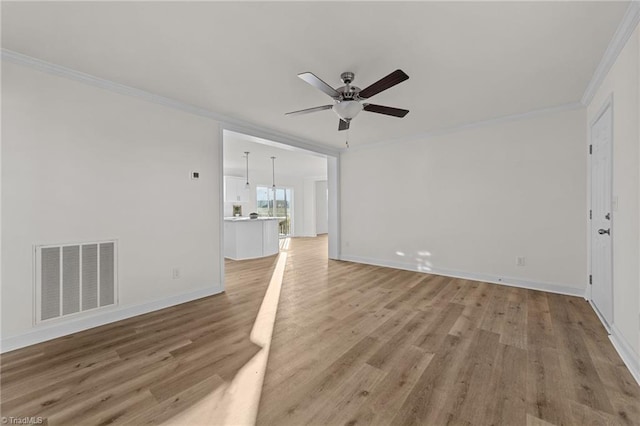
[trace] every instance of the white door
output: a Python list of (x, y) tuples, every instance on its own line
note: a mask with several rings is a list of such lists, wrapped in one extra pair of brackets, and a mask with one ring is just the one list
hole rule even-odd
[(610, 102), (592, 124), (591, 129), (591, 225), (590, 233), (591, 243), (591, 301), (609, 327), (612, 323), (613, 318), (612, 263), (612, 217), (611, 213), (612, 163), (612, 141), (613, 119), (611, 103)]

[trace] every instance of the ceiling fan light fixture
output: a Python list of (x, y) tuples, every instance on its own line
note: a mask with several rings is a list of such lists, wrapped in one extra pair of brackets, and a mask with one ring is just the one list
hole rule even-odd
[(351, 120), (357, 116), (363, 110), (369, 112), (402, 118), (408, 114), (409, 110), (367, 103), (363, 103), (359, 101), (368, 99), (408, 79), (409, 75), (398, 69), (363, 89), (351, 85), (355, 77), (354, 72), (345, 72), (341, 74), (341, 79), (345, 84), (345, 86), (335, 89), (310, 72), (299, 73), (298, 77), (315, 88), (325, 93), (333, 99), (334, 104), (325, 105), (286, 113), (287, 116), (295, 116), (330, 109), (340, 118), (338, 125), (338, 131), (344, 131), (349, 129)]
[(357, 101), (353, 100), (344, 100), (339, 102), (335, 103), (332, 109), (342, 120), (348, 121), (352, 119), (357, 116), (360, 111), (362, 111), (363, 107), (361, 103)]

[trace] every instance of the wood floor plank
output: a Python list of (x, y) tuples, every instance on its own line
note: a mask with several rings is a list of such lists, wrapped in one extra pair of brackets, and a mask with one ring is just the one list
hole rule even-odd
[(446, 304), (451, 303), (453, 299), (461, 288), (463, 284), (462, 280), (457, 279), (448, 277), (443, 277), (443, 280), (445, 283), (444, 287), (437, 293), (427, 305), (429, 307), (439, 307)]
[(488, 307), (489, 301), (496, 287), (483, 282), (484, 286), (479, 287), (473, 302), (466, 305), (460, 316), (456, 321), (451, 329), (450, 328), (449, 334), (459, 336), (463, 336), (472, 333), (478, 326), (481, 320), (484, 316)]
[(427, 352), (436, 353), (441, 346), (444, 339), (451, 331), (453, 327), (458, 321), (462, 315), (465, 306), (456, 303), (452, 303), (447, 305), (436, 315), (436, 319), (432, 320), (420, 335), (415, 339), (414, 344)]
[(435, 421), (446, 404), (446, 399), (438, 398), (445, 393), (455, 381), (461, 367), (468, 354), (473, 338), (465, 339), (454, 336), (447, 335), (440, 350), (435, 355), (415, 385), (402, 406), (397, 412), (391, 424), (405, 425), (412, 424), (428, 424)]
[(447, 409), (448, 413), (455, 413), (457, 418), (473, 423), (476, 419), (485, 417), (487, 408), (494, 403), (494, 397), (500, 385), (496, 385), (492, 392), (486, 392), (495, 376), (497, 355), (500, 348), (499, 341), (500, 336), (494, 333), (483, 330), (477, 330), (477, 343), (466, 364), (461, 370), (454, 388), (455, 395), (451, 395)]
[(571, 409), (573, 420), (572, 424), (590, 426), (618, 426), (626, 424), (637, 425), (636, 419), (632, 419), (630, 422), (613, 415), (595, 409), (575, 401), (570, 401)]
[(546, 294), (538, 291), (529, 291), (527, 299), (527, 318), (526, 322), (527, 326), (526, 332), (527, 340), (527, 348), (535, 348), (548, 347), (555, 348), (555, 343), (554, 332)]
[[(256, 422), (261, 425), (479, 425), (640, 425), (640, 389), (611, 344), (604, 328), (587, 302), (579, 298), (467, 280), (327, 259), (327, 237), (291, 239)], [(260, 349), (248, 339), (278, 257), (226, 262), (226, 292), (0, 355), (0, 409), (5, 416), (44, 416), (45, 425), (154, 425), (177, 419), (226, 391), (240, 368)], [(220, 425), (219, 419), (197, 419), (204, 424)]]
[[(300, 384), (283, 395), (284, 410), (275, 410), (266, 422), (270, 424), (304, 424), (308, 408), (314, 404), (318, 405), (319, 395), (330, 392), (342, 384), (346, 376), (352, 375), (368, 355), (374, 351), (379, 344), (379, 340), (369, 337), (365, 337), (330, 365), (320, 374), (314, 375), (312, 379)], [(268, 408), (263, 405), (263, 410), (269, 414)]]
[(505, 322), (505, 317), (507, 306), (508, 288), (501, 288), (493, 292), (492, 296), (489, 301), (489, 304), (481, 322), (478, 327), (498, 334), (502, 334)]
[(415, 312), (410, 316), (410, 320), (401, 328), (370, 357), (366, 362), (371, 365), (380, 369), (383, 369), (394, 360), (394, 355), (402, 355), (405, 346), (411, 343), (417, 337), (420, 330), (425, 324), (425, 319), (429, 314), (425, 312)]
[(527, 357), (526, 351), (514, 346), (501, 344), (499, 347), (500, 354), (497, 359), (496, 366), (499, 371), (494, 375), (499, 376), (498, 388), (497, 389), (492, 424), (500, 424), (509, 425), (524, 424), (526, 421), (526, 373)]
[(424, 295), (428, 295), (433, 291), (433, 287), (428, 283), (434, 279), (433, 275), (425, 277), (421, 276), (417, 276), (412, 278), (407, 286), (405, 285), (401, 293), (396, 297), (392, 299), (389, 303), (385, 305), (385, 308), (392, 310), (397, 309), (400, 307), (404, 307), (411, 301), (421, 298)]
[(82, 332), (8, 353), (0, 357), (1, 409), (4, 416), (43, 416), (47, 425), (128, 423), (132, 419), (152, 423), (159, 419), (167, 419), (206, 397), (205, 393), (195, 391), (205, 389), (208, 394), (227, 381), (258, 349), (249, 339), (249, 334), (269, 281), (275, 259), (260, 259), (239, 263), (228, 262), (227, 292)]
[(561, 362), (566, 375), (571, 378), (573, 399), (584, 405), (606, 413), (613, 413), (613, 408), (605, 387), (597, 372), (576, 320), (571, 318), (572, 313), (567, 304), (571, 305), (576, 301), (563, 296), (551, 298), (549, 302), (554, 329), (558, 329), (556, 343)]
[[(414, 351), (421, 351), (430, 358), (422, 371), (404, 384), (401, 390), (385, 392), (377, 388), (353, 415), (336, 417), (332, 424), (506, 424), (575, 424), (572, 406), (576, 401), (597, 406), (596, 399), (576, 398), (577, 370), (567, 367), (583, 357), (581, 353), (571, 354), (566, 341), (566, 333), (574, 332), (591, 312), (571, 308), (581, 299), (485, 283), (478, 283), (450, 278), (434, 278), (418, 283), (405, 273), (361, 264), (362, 272), (352, 282), (342, 275), (339, 286), (358, 289), (362, 300), (372, 299), (370, 292), (382, 289), (391, 290), (386, 296), (387, 321), (372, 329), (369, 335), (380, 340), (378, 348), (365, 361), (353, 361), (356, 370), (362, 362), (384, 370), (387, 375), (378, 386), (391, 383), (392, 375)], [(297, 323), (295, 314), (276, 321), (272, 351), (277, 356), (270, 359), (258, 420), (258, 424), (295, 424), (314, 423), (318, 413), (306, 415), (298, 411), (292, 418), (286, 415), (288, 397), (281, 390), (308, 395), (296, 397), (304, 399), (313, 396), (315, 410), (323, 403), (328, 411), (345, 396), (335, 389), (344, 389), (337, 383), (332, 391), (314, 393), (296, 384), (296, 377), (308, 382), (328, 368), (323, 358), (332, 356), (328, 348), (341, 348), (341, 339), (348, 339), (350, 334), (339, 332), (340, 328), (351, 329), (350, 318), (361, 319), (359, 302), (350, 298), (340, 311), (341, 318), (323, 315), (321, 329), (330, 331), (316, 337), (324, 343), (318, 346), (306, 333), (313, 333)], [(612, 408), (616, 407), (616, 395), (625, 395), (626, 379), (612, 380), (619, 377), (613, 364), (602, 362), (609, 356), (619, 361), (605, 334), (590, 325), (573, 347), (591, 357), (593, 367), (585, 380), (603, 384)], [(286, 276), (280, 308), (291, 313), (288, 304), (303, 300), (305, 313), (296, 318), (313, 323), (314, 305), (323, 303), (335, 288), (331, 288), (317, 298), (308, 293), (307, 281), (299, 277), (287, 283)], [(315, 260), (306, 259), (304, 266), (313, 270), (323, 268), (325, 257)], [(294, 249), (313, 251), (311, 240), (295, 240)], [(551, 309), (562, 306), (571, 314), (564, 318), (553, 317)], [(590, 356), (591, 345), (608, 345), (595, 357)], [(626, 413), (633, 413), (626, 400), (618, 403)], [(300, 361), (300, 356), (315, 360), (311, 364)], [(328, 262), (336, 267), (344, 266), (345, 262)], [(598, 374), (613, 376), (605, 380), (599, 380)], [(634, 388), (626, 389), (627, 397), (634, 394)], [(386, 283), (378, 277), (388, 273)], [(283, 370), (288, 373), (285, 379), (278, 373)], [(352, 376), (343, 378), (345, 386)], [(376, 284), (362, 286), (362, 281)], [(422, 348), (412, 345), (422, 342)], [(342, 287), (340, 295), (347, 294)], [(344, 316), (353, 309), (354, 314)]]
[(572, 423), (571, 408), (566, 396), (571, 392), (564, 375), (557, 350), (549, 345), (545, 344), (532, 347), (528, 350), (527, 374), (527, 412), (536, 418), (557, 425), (568, 425)]
[(469, 280), (460, 280), (462, 285), (459, 290), (453, 298), (451, 302), (464, 305), (468, 303), (473, 303), (473, 299), (475, 295), (475, 291), (481, 283)]
[(517, 347), (521, 349), (526, 349), (527, 341), (527, 329), (526, 325), (527, 317), (527, 290), (516, 288), (511, 288), (508, 293), (506, 309), (503, 326), (501, 332), (500, 343)]
[(393, 369), (389, 371), (382, 382), (374, 389), (370, 403), (363, 407), (345, 423), (347, 424), (364, 424), (383, 425), (390, 424), (395, 414), (400, 408), (415, 385), (417, 381), (431, 361), (434, 355), (426, 353), (416, 347), (408, 347), (404, 352), (404, 357), (402, 361), (395, 364)]
[(347, 380), (343, 380), (340, 384), (331, 394), (331, 399), (335, 404), (331, 410), (327, 410), (325, 404), (320, 401), (316, 404), (316, 410), (309, 410), (304, 414), (306, 424), (313, 425), (329, 425), (342, 423), (342, 419), (352, 417), (362, 405), (369, 404), (373, 390), (379, 386), (387, 374), (383, 371), (365, 363)]
[(545, 421), (530, 414), (527, 414), (526, 421), (526, 425), (529, 426), (557, 426), (556, 424), (550, 423)]
[[(173, 397), (146, 409), (133, 411), (129, 410), (113, 421), (113, 424), (122, 424), (139, 426), (144, 425), (158, 425), (189, 409), (190, 407), (207, 398), (220, 389), (225, 383), (223, 379), (216, 375), (209, 377), (189, 388), (181, 392), (176, 393)], [(213, 420), (212, 424), (220, 423)]]

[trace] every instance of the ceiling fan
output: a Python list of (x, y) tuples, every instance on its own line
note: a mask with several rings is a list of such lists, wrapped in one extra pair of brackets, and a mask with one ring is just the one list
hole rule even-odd
[(408, 79), (408, 75), (399, 69), (363, 89), (351, 85), (355, 77), (354, 72), (342, 72), (341, 79), (345, 85), (336, 89), (330, 86), (311, 72), (305, 72), (297, 75), (301, 79), (330, 96), (334, 100), (334, 104), (305, 109), (287, 113), (284, 115), (295, 116), (325, 110), (332, 109), (340, 118), (338, 129), (340, 131), (349, 129), (350, 122), (361, 110), (403, 118), (407, 115), (409, 110), (367, 103), (361, 102)]

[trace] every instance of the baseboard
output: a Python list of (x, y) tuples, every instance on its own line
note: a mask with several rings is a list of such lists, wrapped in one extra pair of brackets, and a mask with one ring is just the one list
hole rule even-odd
[(429, 270), (420, 269), (420, 265), (401, 262), (346, 255), (342, 255), (341, 260), (392, 268), (432, 274), (484, 282), (499, 284), (516, 287), (542, 291), (585, 298), (585, 289), (574, 288), (570, 286), (551, 283), (532, 281), (509, 277), (504, 277), (460, 271), (432, 268)]
[(215, 287), (198, 290), (138, 305), (103, 312), (95, 315), (53, 325), (38, 326), (26, 333), (0, 339), (0, 353), (3, 353), (85, 330), (169, 307), (205, 297), (221, 293), (220, 285)]
[(613, 334), (612, 333), (611, 328), (608, 323), (595, 305), (591, 299), (587, 298), (587, 300), (590, 306), (594, 312), (609, 335)]
[(638, 384), (640, 385), (640, 354), (636, 353), (617, 327), (614, 323), (611, 327), (610, 339), (614, 347)]

